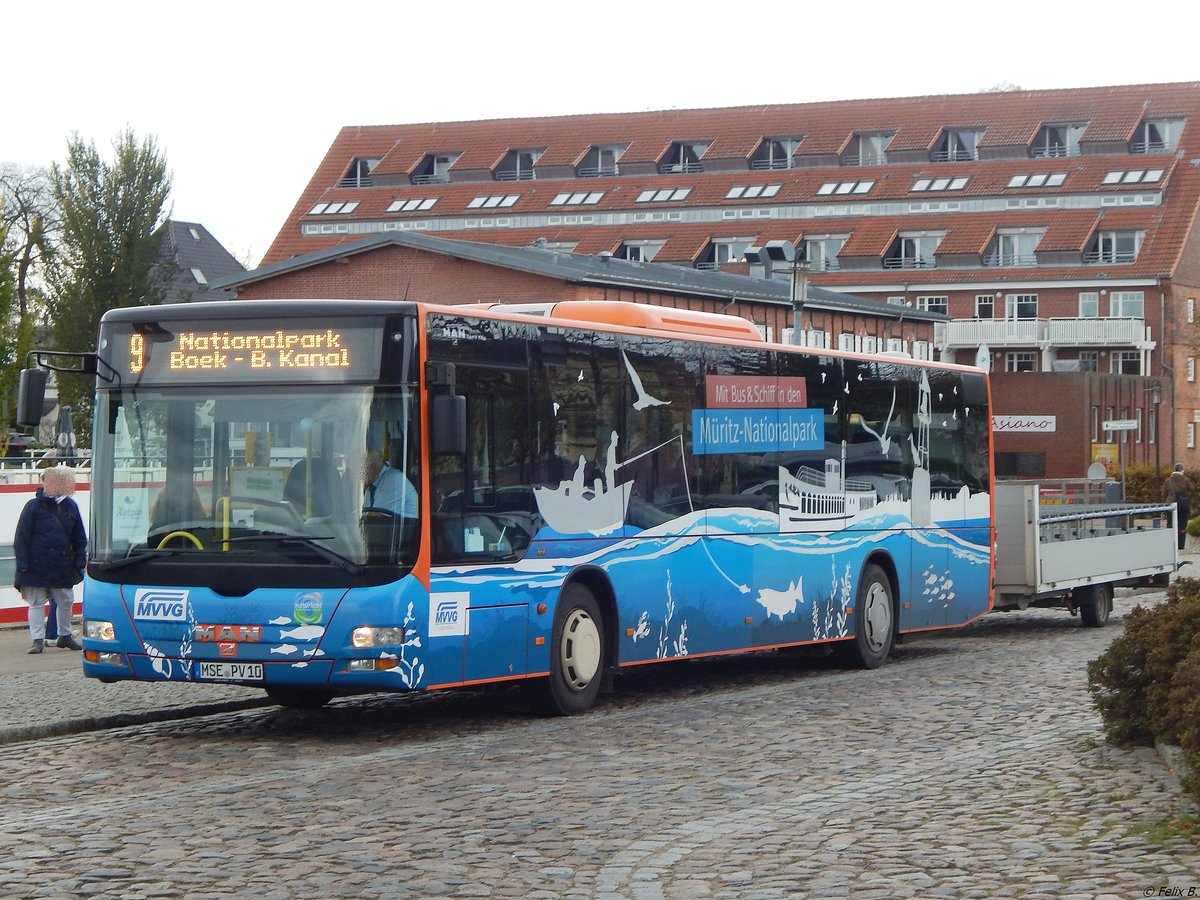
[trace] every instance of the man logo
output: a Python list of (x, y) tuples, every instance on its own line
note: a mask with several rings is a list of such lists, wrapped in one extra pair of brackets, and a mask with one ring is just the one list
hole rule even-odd
[(447, 637), (464, 636), (469, 634), (469, 594), (464, 592), (431, 594), (429, 608), (429, 637)]
[(170, 622), (186, 622), (189, 591), (185, 589), (141, 588), (135, 592), (133, 617), (138, 620)]

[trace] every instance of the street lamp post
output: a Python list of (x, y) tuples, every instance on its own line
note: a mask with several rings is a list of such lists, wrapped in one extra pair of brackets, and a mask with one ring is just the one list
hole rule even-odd
[(808, 262), (801, 260), (794, 260), (791, 269), (792, 278), (791, 287), (791, 300), (793, 311), (792, 343), (802, 347), (805, 343), (802, 327), (803, 310), (807, 299), (808, 277)]
[(1150, 391), (1152, 404), (1154, 408), (1154, 432), (1153, 436), (1155, 449), (1155, 481), (1154, 492), (1160, 491), (1160, 467), (1160, 410), (1162, 399), (1160, 380), (1156, 379), (1151, 384)]

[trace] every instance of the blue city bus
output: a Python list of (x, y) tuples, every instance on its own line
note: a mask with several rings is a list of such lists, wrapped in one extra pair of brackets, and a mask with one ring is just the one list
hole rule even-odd
[(428, 690), (521, 680), (539, 709), (553, 715), (582, 712), (622, 666), (821, 643), (851, 666), (877, 668), (903, 636), (962, 625), (990, 610), (993, 561), (991, 440), (986, 374), (968, 367), (767, 343), (746, 319), (618, 302), (578, 301), (516, 307), (307, 300), (204, 303), (117, 309), (104, 315), (98, 337), (89, 552), (84, 591), (84, 673), (100, 680), (224, 682), (257, 687), (285, 706), (314, 707), (345, 693)]

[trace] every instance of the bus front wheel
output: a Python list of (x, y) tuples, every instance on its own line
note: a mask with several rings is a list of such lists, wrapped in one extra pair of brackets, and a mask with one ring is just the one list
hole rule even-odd
[(550, 674), (531, 685), (533, 705), (537, 711), (549, 715), (571, 715), (585, 711), (592, 706), (601, 684), (606, 653), (603, 616), (596, 598), (588, 588), (579, 584), (571, 584), (562, 592), (556, 609), (550, 651)]
[(869, 565), (864, 568), (859, 584), (853, 612), (854, 639), (836, 645), (839, 656), (846, 664), (865, 669), (873, 669), (883, 665), (893, 648), (895, 635), (895, 617), (891, 583), (884, 571), (876, 565)]

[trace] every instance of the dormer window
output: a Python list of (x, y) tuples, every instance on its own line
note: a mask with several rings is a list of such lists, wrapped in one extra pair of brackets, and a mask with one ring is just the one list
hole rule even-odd
[(877, 134), (855, 134), (851, 140), (846, 153), (842, 158), (843, 165), (852, 166), (861, 166), (882, 165), (887, 163), (886, 149), (893, 135), (889, 133), (879, 133)]
[(800, 138), (769, 138), (763, 140), (751, 158), (750, 167), (755, 170), (782, 169), (788, 169), (793, 168), (793, 155), (801, 142)]
[(1093, 237), (1084, 253), (1084, 261), (1088, 263), (1104, 264), (1121, 263), (1130, 263), (1135, 262), (1143, 235), (1138, 231), (1100, 231)]
[(346, 174), (339, 183), (338, 187), (353, 188), (363, 188), (372, 186), (370, 174), (376, 165), (380, 162), (380, 158), (354, 158), (351, 163)]
[(829, 271), (841, 269), (837, 256), (849, 235), (834, 235), (808, 236), (799, 245), (797, 249), (797, 262), (807, 263), (810, 270), (817, 271)]
[(537, 177), (534, 168), (536, 161), (545, 150), (527, 150), (510, 150), (494, 171), (494, 178), (498, 181), (533, 180)]
[(413, 184), (446, 183), (450, 181), (450, 169), (458, 158), (459, 154), (453, 153), (431, 153), (426, 155), (412, 177)]
[(665, 174), (697, 173), (704, 171), (700, 160), (710, 145), (706, 142), (674, 142), (659, 162), (659, 171)]
[(1181, 119), (1155, 119), (1142, 122), (1130, 144), (1130, 153), (1139, 154), (1174, 152), (1184, 123)]
[(949, 162), (972, 161), (977, 159), (977, 146), (982, 133), (982, 129), (945, 129), (931, 154), (931, 161), (938, 162)]
[(591, 177), (614, 176), (619, 175), (618, 161), (628, 145), (593, 145), (585, 155), (576, 170), (577, 177)]
[(1042, 230), (1014, 230), (998, 233), (983, 260), (985, 266), (998, 267), (1023, 267), (1037, 265), (1036, 248), (1043, 234)]
[(943, 235), (939, 234), (914, 233), (899, 236), (890, 247), (883, 260), (885, 268), (931, 268), (936, 266), (934, 252)]
[(718, 270), (724, 264), (743, 260), (746, 249), (752, 245), (754, 239), (750, 237), (738, 238), (713, 238), (697, 262), (696, 269)]
[(1034, 158), (1047, 158), (1079, 156), (1079, 140), (1086, 126), (1078, 124), (1066, 125), (1043, 125), (1030, 148), (1030, 156)]

